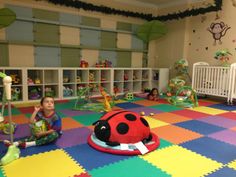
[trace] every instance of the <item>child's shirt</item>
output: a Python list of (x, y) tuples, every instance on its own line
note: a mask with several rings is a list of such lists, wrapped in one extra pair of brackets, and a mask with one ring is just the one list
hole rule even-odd
[(52, 129), (56, 131), (60, 134), (62, 134), (61, 128), (62, 129), (61, 117), (55, 112), (51, 115), (47, 117), (47, 116), (44, 115), (43, 111), (41, 111), (37, 113), (36, 118), (35, 116), (36, 121), (40, 121), (41, 120), (45, 121), (48, 131), (50, 129)]

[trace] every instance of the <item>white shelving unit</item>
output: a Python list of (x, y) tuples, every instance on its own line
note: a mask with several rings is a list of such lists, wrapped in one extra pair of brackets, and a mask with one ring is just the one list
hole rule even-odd
[[(19, 93), (18, 97), (12, 101), (19, 102), (23, 101), (26, 102), (40, 100), (43, 96), (48, 95), (52, 95), (56, 100), (63, 99), (73, 99), (77, 97), (78, 90), (81, 88), (95, 87), (91, 91), (91, 96), (100, 96), (99, 90), (95, 89), (97, 85), (101, 85), (109, 93), (114, 94), (114, 90), (118, 90), (119, 95), (125, 94), (127, 92), (140, 93), (146, 88), (150, 89), (154, 87), (158, 88), (160, 92), (165, 92), (169, 79), (169, 68), (62, 68), (47, 68), (37, 67), (29, 68), (21, 67), (23, 68), (2, 67), (0, 71), (5, 73), (8, 75), (12, 75), (16, 77), (16, 82), (13, 82), (12, 86), (13, 90), (17, 90)], [(0, 95), (3, 90), (3, 84), (0, 80)]]

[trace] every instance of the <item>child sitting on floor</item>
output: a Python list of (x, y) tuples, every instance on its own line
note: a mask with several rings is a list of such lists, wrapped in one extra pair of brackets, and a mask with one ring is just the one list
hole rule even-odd
[[(61, 131), (62, 125), (60, 116), (55, 112), (54, 107), (54, 99), (51, 97), (46, 96), (41, 99), (40, 106), (35, 106), (34, 111), (29, 121), (32, 132), (32, 136), (28, 138), (21, 141), (14, 142), (14, 145), (18, 146), (22, 148), (25, 148), (33, 146), (37, 146), (47, 144), (54, 141), (60, 136), (62, 132)], [(10, 145), (10, 141), (6, 140), (4, 140), (4, 144), (6, 145)]]
[(158, 101), (159, 97), (159, 92), (157, 88), (153, 88), (147, 96), (147, 99), (153, 101)]

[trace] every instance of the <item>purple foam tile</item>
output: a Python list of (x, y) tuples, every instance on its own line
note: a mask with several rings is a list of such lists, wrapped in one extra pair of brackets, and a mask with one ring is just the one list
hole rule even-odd
[(198, 120), (204, 122), (211, 124), (226, 128), (228, 128), (235, 127), (236, 125), (236, 120), (233, 120), (225, 118), (221, 116), (211, 116), (201, 119)]
[(86, 111), (72, 110), (67, 109), (59, 111), (61, 112), (66, 116), (70, 117), (80, 115), (88, 114), (92, 114), (95, 112), (91, 111)]
[[(31, 133), (30, 128), (28, 124), (18, 124), (15, 131), (13, 137), (14, 135), (14, 138), (18, 139), (28, 137), (32, 134)], [(10, 135), (6, 135), (1, 132), (0, 135), (0, 139), (10, 139)]]
[(209, 137), (225, 142), (236, 146), (236, 137), (235, 139), (236, 135), (236, 131), (228, 130), (224, 130), (222, 131), (208, 135)]
[(163, 112), (161, 111), (156, 109), (145, 107), (139, 107), (137, 108), (127, 109), (128, 111), (137, 112), (135, 113), (145, 112), (145, 115), (149, 115), (151, 113), (157, 114)]
[(63, 133), (59, 139), (57, 140), (56, 145), (61, 148), (63, 148), (77, 145), (86, 143), (88, 137), (91, 133), (93, 131), (85, 127), (81, 127), (83, 128), (70, 129), (70, 130), (63, 131)]

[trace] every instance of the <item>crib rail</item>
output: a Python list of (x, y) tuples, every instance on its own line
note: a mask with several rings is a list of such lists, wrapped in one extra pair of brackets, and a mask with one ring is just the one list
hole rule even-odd
[(195, 89), (198, 94), (210, 95), (215, 96), (223, 97), (227, 98), (228, 103), (232, 103), (234, 97), (235, 98), (236, 96), (236, 82), (235, 78), (236, 74), (236, 64), (231, 65), (231, 67), (211, 66), (210, 67), (208, 63), (202, 62), (198, 62), (193, 65), (193, 71), (192, 88)]

